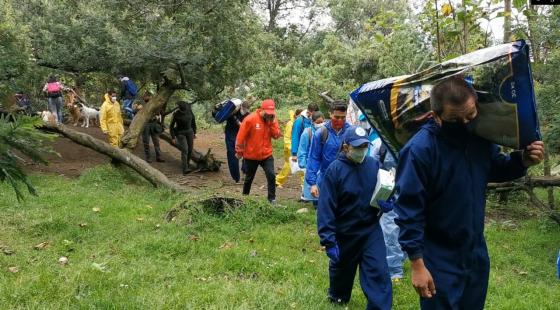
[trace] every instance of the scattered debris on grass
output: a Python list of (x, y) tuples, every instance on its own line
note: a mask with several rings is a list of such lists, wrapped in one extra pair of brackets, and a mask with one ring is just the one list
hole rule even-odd
[(68, 258), (64, 256), (63, 256), (61, 257), (60, 257), (58, 261), (60, 265), (64, 265), (63, 266), (68, 264)]
[(228, 242), (226, 242), (220, 246), (219, 249), (228, 249), (232, 248), (232, 244)]
[(13, 266), (9, 267), (8, 266), (8, 271), (12, 273), (17, 273), (19, 271), (17, 267)]
[(33, 247), (36, 250), (41, 250), (45, 248), (49, 245), (49, 242), (42, 242), (38, 244)]
[(106, 263), (97, 263), (93, 262), (91, 266), (96, 270), (102, 272), (107, 272), (107, 268)]
[(7, 246), (5, 245), (0, 244), (0, 249), (4, 255), (13, 255), (15, 252)]

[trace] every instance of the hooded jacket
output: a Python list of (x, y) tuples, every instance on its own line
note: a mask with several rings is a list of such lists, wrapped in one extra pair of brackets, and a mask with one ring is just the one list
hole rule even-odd
[(129, 77), (125, 77), (121, 78), (121, 90), (120, 95), (121, 99), (134, 99), (135, 97), (135, 95), (131, 94), (129, 90), (128, 89), (127, 84), (132, 83), (133, 83), (130, 79)]
[(104, 97), (104, 101), (100, 109), (100, 126), (103, 132), (107, 133), (112, 136), (122, 135), (124, 132), (123, 121), (119, 102), (117, 101), (113, 103), (109, 95), (105, 93)]
[(294, 120), (291, 135), (291, 150), (292, 156), (297, 156), (298, 149), (299, 147), (299, 143), (301, 135), (306, 128), (312, 127), (312, 122), (305, 114), (305, 110)]
[(409, 141), (401, 151), (396, 176), (396, 199), (395, 210), (398, 215), (396, 222), (401, 228), (399, 242), (411, 259), (419, 258), (425, 256), (432, 260), (437, 259), (440, 270), (454, 270), (454, 265), (468, 266), (475, 260), (473, 252), (487, 260), (487, 252), (483, 234), (484, 226), (486, 186), (488, 182), (504, 182), (524, 176), (526, 171), (522, 164), (521, 152), (513, 152), (508, 155), (502, 154), (496, 145), (480, 137), (469, 134), (459, 137), (451, 135), (445, 131), (434, 121), (430, 120)]
[(292, 138), (292, 131), (295, 120), (295, 113), (292, 109), (289, 112), (289, 120), (286, 124), (284, 133), (283, 137), (284, 141), (284, 148), (290, 150), (291, 148), (293, 136)]
[(170, 133), (173, 139), (178, 135), (186, 135), (191, 133), (196, 134), (197, 130), (195, 117), (190, 106), (183, 111), (179, 109), (173, 115), (170, 125)]
[(317, 129), (313, 126), (304, 130), (300, 138), (298, 151), (297, 155), (298, 159), (298, 164), (301, 169), (306, 168), (312, 138)]
[[(350, 125), (346, 122), (340, 132), (338, 133), (333, 129), (331, 123), (327, 122), (321, 129), (316, 130), (313, 136), (307, 162), (307, 170), (305, 176), (305, 181), (312, 186), (317, 184), (318, 173), (320, 172), (324, 173), (332, 162), (336, 159), (342, 144), (342, 138), (346, 130)], [(327, 130), (328, 132), (327, 140), (323, 143), (321, 135), (323, 130)]]
[(337, 238), (352, 238), (371, 233), (378, 222), (378, 209), (371, 207), (370, 203), (377, 181), (378, 162), (373, 158), (367, 156), (361, 164), (356, 163), (347, 158), (342, 152), (337, 159), (328, 168), (324, 174), (320, 187), (320, 193), (317, 214), (318, 233), (320, 237), (320, 243), (328, 248), (337, 244)]
[(282, 135), (276, 117), (272, 123), (266, 123), (261, 116), (261, 109), (258, 109), (245, 118), (240, 127), (236, 141), (236, 153), (246, 159), (260, 161), (272, 156), (273, 152), (271, 138), (277, 139)]

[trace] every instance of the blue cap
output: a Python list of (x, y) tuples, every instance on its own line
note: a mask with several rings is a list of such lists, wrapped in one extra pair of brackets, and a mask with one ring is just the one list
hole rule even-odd
[(366, 143), (369, 143), (368, 136), (366, 131), (364, 128), (357, 126), (349, 126), (345, 132), (343, 139), (343, 143), (348, 144), (354, 147), (358, 147)]

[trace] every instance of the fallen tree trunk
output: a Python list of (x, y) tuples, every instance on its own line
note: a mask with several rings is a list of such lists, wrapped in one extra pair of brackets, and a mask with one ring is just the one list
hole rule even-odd
[(556, 176), (539, 176), (535, 177), (526, 177), (515, 181), (500, 183), (489, 183), (487, 187), (490, 190), (498, 190), (506, 188), (510, 189), (529, 185), (532, 187), (540, 187), (544, 188), (556, 186), (560, 186), (560, 177)]
[[(205, 155), (193, 149), (191, 159), (197, 164), (196, 171), (218, 171), (220, 168), (222, 162), (216, 159), (209, 148)], [(174, 143), (172, 139), (170, 134), (166, 132), (160, 133), (160, 138), (164, 140), (179, 150), (181, 149)]]
[(547, 188), (556, 186), (560, 186), (560, 177), (554, 176), (540, 176), (536, 177), (526, 177), (515, 181), (500, 183), (489, 183), (486, 189), (495, 191), (499, 193), (515, 191), (524, 191), (528, 196), (530, 202), (553, 220), (560, 225), (560, 212), (554, 208), (554, 204), (546, 204), (539, 199), (534, 192), (534, 187)]
[(57, 133), (73, 141), (74, 142), (108, 156), (129, 167), (138, 173), (156, 187), (160, 186), (164, 186), (178, 192), (185, 191), (185, 188), (167, 178), (164, 174), (147, 163), (147, 162), (133, 154), (129, 150), (116, 148), (105, 142), (95, 138), (87, 134), (76, 131), (66, 126), (59, 126), (51, 124), (45, 124), (38, 129), (50, 132)]
[[(196, 163), (197, 167), (196, 166), (195, 171), (210, 171), (212, 172), (217, 171), (220, 169), (222, 162), (216, 159), (209, 148), (205, 154), (200, 152), (193, 148), (191, 160)], [(180, 151), (179, 147), (175, 142), (174, 144), (170, 134), (166, 132), (162, 132), (160, 135), (161, 139), (167, 142), (178, 150)], [(124, 125), (129, 126), (131, 122), (130, 120), (124, 120)]]

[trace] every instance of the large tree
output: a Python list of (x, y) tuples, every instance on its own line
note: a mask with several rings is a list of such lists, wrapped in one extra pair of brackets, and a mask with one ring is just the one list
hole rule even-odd
[(161, 1), (142, 0), (136, 1), (117, 0), (109, 1), (95, 0), (87, 1), (51, 1), (29, 0), (16, 5), (24, 14), (25, 21), (31, 26), (33, 50), (38, 65), (74, 73), (99, 72), (116, 75), (125, 74), (135, 79), (148, 80), (157, 85), (157, 93), (148, 106), (138, 114), (123, 137), (123, 146), (132, 148), (136, 145), (138, 136), (146, 121), (167, 102), (176, 90), (189, 90), (198, 100), (214, 98), (226, 85), (231, 85), (252, 71), (251, 59), (259, 54), (253, 36), (259, 30), (247, 1), (194, 0), (190, 1), (165, 0)]

